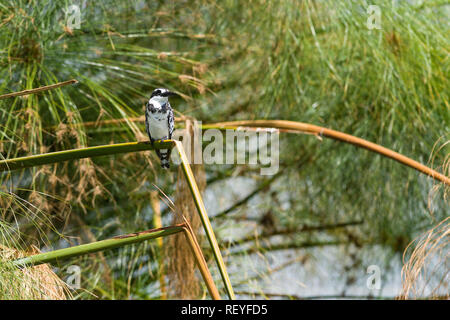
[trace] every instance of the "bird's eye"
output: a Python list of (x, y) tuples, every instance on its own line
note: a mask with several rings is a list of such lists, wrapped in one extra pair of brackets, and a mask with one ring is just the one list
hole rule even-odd
[(152, 95), (151, 96), (151, 97), (158, 96), (161, 94), (161, 90), (157, 90), (153, 91)]

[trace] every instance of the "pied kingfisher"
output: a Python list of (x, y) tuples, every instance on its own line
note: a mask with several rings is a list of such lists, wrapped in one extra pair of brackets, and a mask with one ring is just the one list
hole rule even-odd
[[(174, 117), (172, 108), (168, 100), (168, 96), (178, 95), (164, 88), (160, 88), (154, 90), (149, 100), (146, 105), (145, 118), (146, 131), (150, 139), (151, 144), (153, 145), (154, 141), (171, 139), (174, 128)], [(169, 168), (169, 160), (171, 152), (171, 149), (155, 149), (156, 152), (161, 161), (161, 168)]]

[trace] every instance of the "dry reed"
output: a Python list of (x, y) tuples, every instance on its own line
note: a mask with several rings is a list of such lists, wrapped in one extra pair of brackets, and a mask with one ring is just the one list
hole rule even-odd
[[(0, 290), (0, 299), (41, 300), (65, 300), (72, 297), (67, 284), (56, 275), (48, 264), (44, 264), (31, 267), (10, 271), (13, 273), (12, 277), (16, 277), (22, 281), (11, 282), (10, 285)], [(27, 256), (33, 254), (40, 253), (37, 248), (33, 248), (30, 252), (26, 253), (15, 249), (0, 245), (0, 260), (11, 260)]]
[[(447, 217), (436, 226), (419, 237), (416, 241), (417, 243), (409, 259), (404, 265), (402, 269), (402, 279), (403, 287), (399, 299), (415, 299), (419, 298), (438, 299), (449, 299), (449, 255), (450, 243), (449, 239), (450, 231), (450, 217)], [(414, 242), (412, 242), (405, 251), (405, 255)]]
[[(450, 233), (450, 217), (447, 217), (435, 226), (420, 236), (407, 247), (404, 253), (403, 261), (415, 242), (416, 244), (412, 251), (408, 261), (404, 263), (402, 270), (402, 291), (398, 298), (401, 299), (414, 299), (418, 298), (439, 299), (449, 299), (449, 276), (450, 268), (449, 263), (450, 241), (449, 237)], [(429, 196), (429, 206), (430, 213), (433, 218), (433, 210), (430, 205), (430, 203), (436, 196), (443, 185), (437, 184), (432, 189)], [(450, 156), (446, 155), (442, 168), (444, 173), (450, 173)], [(444, 185), (443, 197), (448, 206), (448, 195), (450, 188), (448, 185)], [(444, 145), (448, 145), (448, 140)]]

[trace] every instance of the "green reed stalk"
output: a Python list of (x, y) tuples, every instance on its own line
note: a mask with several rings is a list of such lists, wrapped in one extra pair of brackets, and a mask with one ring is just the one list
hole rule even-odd
[(42, 165), (77, 159), (116, 154), (149, 150), (171, 148), (175, 145), (172, 141), (166, 140), (168, 141), (156, 142), (154, 143), (154, 147), (148, 142), (140, 142), (122, 143), (118, 144), (97, 146), (78, 149), (67, 150), (43, 154), (35, 155), (3, 160), (0, 161), (0, 172), (3, 171), (13, 170)]
[(22, 258), (13, 261), (13, 265), (22, 268), (29, 266), (37, 265), (47, 263), (52, 263), (59, 262), (60, 260), (87, 254), (119, 247), (152, 239), (166, 236), (181, 232), (184, 230), (184, 224), (143, 231), (115, 237), (110, 239), (98, 241), (90, 243), (52, 251), (29, 256)]

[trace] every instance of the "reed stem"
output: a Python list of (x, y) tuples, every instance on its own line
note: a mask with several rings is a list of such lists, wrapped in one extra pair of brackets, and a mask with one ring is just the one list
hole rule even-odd
[(24, 90), (19, 92), (16, 92), (0, 95), (0, 100), (9, 98), (14, 97), (22, 96), (41, 92), (55, 89), (64, 86), (77, 83), (79, 82), (75, 79), (71, 79), (71, 80), (66, 81), (55, 84), (50, 85), (37, 88)]
[(184, 173), (194, 200), (196, 207), (201, 219), (208, 240), (213, 250), (213, 254), (217, 264), (228, 295), (231, 300), (235, 300), (235, 297), (231, 283), (221, 254), (220, 249), (204, 205), (203, 201), (188, 160), (181, 142), (174, 140), (182, 162), (182, 168)]

